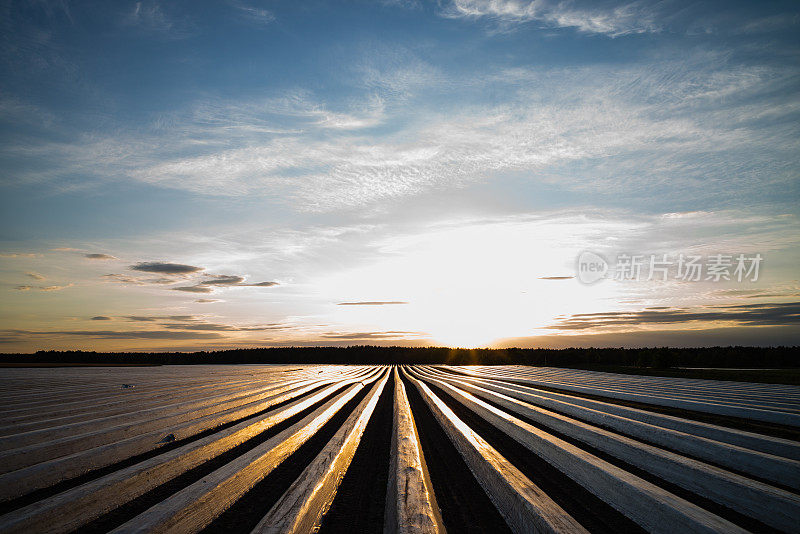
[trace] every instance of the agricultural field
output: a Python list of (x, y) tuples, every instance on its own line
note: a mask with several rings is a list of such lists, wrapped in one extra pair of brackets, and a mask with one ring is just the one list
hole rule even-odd
[(183, 366), (118, 367), (5, 368), (0, 375), (0, 533), (9, 532), (379, 532), (800, 532), (800, 386), (630, 375), (548, 367), (506, 366), (189, 365)]

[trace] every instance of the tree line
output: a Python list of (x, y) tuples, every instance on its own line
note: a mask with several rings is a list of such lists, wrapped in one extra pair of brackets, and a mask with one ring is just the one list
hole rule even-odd
[(0, 363), (33, 364), (106, 364), (129, 365), (138, 364), (155, 365), (216, 364), (271, 364), (286, 363), (309, 364), (404, 364), (499, 365), (518, 364), (542, 366), (599, 366), (608, 365), (661, 368), (682, 367), (757, 368), (785, 368), (800, 367), (800, 347), (749, 347), (741, 346), (694, 348), (653, 347), (649, 348), (574, 348), (556, 349), (534, 348), (473, 349), (438, 347), (415, 347), (358, 345), (346, 347), (273, 347), (191, 352), (163, 352), (153, 353), (131, 352), (58, 351), (41, 351), (31, 354), (0, 354)]

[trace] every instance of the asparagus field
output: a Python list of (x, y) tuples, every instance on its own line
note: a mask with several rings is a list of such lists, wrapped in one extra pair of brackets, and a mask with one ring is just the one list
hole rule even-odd
[(0, 377), (0, 532), (403, 532), (800, 532), (800, 386), (625, 375), (549, 367), (499, 366), (197, 365), (193, 366), (5, 368)]

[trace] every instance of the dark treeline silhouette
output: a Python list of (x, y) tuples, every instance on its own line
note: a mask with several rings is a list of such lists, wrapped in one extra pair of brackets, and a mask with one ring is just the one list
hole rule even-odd
[(519, 364), (542, 366), (625, 366), (659, 368), (682, 367), (745, 368), (789, 368), (800, 367), (800, 347), (745, 347), (741, 346), (698, 348), (578, 348), (556, 349), (531, 348), (471, 349), (439, 347), (387, 347), (363, 345), (346, 347), (280, 347), (191, 352), (170, 352), (148, 353), (76, 351), (39, 351), (33, 354), (0, 354), (0, 363), (19, 364), (167, 364), (171, 365), (196, 364), (292, 363), (303, 364), (451, 364), (458, 365), (481, 364), (486, 365)]

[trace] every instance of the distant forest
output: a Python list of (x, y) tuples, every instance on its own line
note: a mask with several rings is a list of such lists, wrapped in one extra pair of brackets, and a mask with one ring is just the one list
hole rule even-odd
[(282, 347), (190, 352), (164, 352), (154, 353), (71, 351), (39, 351), (33, 354), (0, 354), (0, 364), (114, 364), (118, 365), (251, 364), (293, 363), (300, 364), (440, 364), (463, 365), (477, 364), (490, 365), (518, 364), (561, 367), (624, 366), (662, 369), (678, 367), (743, 368), (800, 368), (800, 347), (746, 347), (740, 346), (700, 348), (586, 348), (549, 349), (535, 348), (471, 349), (436, 347), (386, 347), (362, 345), (347, 347)]

